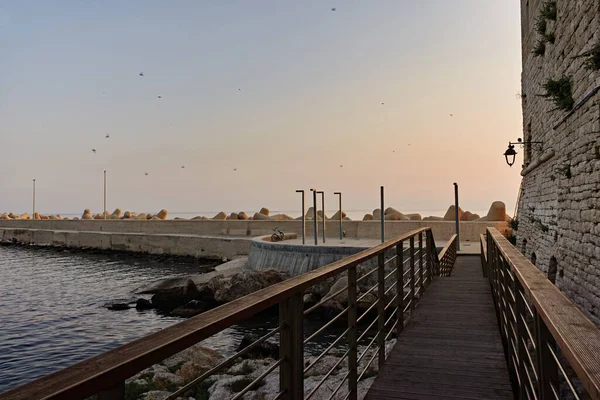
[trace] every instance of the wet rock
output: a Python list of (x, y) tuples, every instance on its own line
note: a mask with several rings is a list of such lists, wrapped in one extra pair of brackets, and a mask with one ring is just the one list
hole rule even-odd
[[(329, 291), (325, 297), (329, 296), (339, 291), (348, 286), (348, 277), (343, 277), (336, 281)], [(344, 290), (333, 298), (334, 300), (342, 305), (347, 305), (348, 301), (348, 295), (347, 290)]]
[(245, 270), (239, 273), (234, 274), (229, 277), (217, 276), (213, 278), (208, 282), (208, 286), (214, 294), (214, 299), (221, 304), (229, 302), (237, 299), (264, 288), (280, 282), (284, 280), (284, 276), (281, 272), (273, 270), (259, 271)]
[(114, 303), (107, 306), (107, 309), (114, 311), (128, 310), (130, 308), (129, 304), (125, 303)]
[(319, 302), (319, 296), (313, 293), (308, 293), (303, 296), (303, 301), (304, 307), (305, 309), (309, 308), (313, 306)]
[(144, 394), (144, 397), (141, 398), (144, 400), (164, 400), (168, 398), (171, 394), (171, 392), (159, 390), (153, 390)]
[(188, 280), (185, 287), (177, 287), (165, 290), (155, 294), (152, 296), (151, 301), (152, 305), (162, 311), (170, 312), (171, 311), (178, 307), (188, 303), (192, 300), (196, 299), (199, 295), (198, 289), (192, 280)]
[[(244, 354), (244, 358), (260, 359), (261, 358), (268, 358), (279, 359), (279, 347), (277, 344), (266, 341), (256, 346), (245, 355)], [(252, 334), (245, 334), (240, 344), (236, 350), (238, 352), (244, 349), (256, 341), (260, 338), (258, 335)]]
[(192, 300), (184, 305), (177, 308), (171, 312), (171, 315), (180, 317), (185, 318), (190, 318), (201, 313), (210, 309), (209, 305), (199, 300)]
[(183, 381), (180, 376), (173, 373), (167, 372), (157, 372), (152, 379), (152, 381), (157, 388), (171, 388), (176, 387), (181, 385)]
[(138, 310), (144, 310), (151, 309), (155, 308), (153, 304), (149, 300), (141, 298), (136, 301), (136, 307), (134, 307)]

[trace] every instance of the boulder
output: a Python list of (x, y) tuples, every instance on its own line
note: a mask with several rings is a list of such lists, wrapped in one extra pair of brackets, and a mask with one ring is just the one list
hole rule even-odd
[[(111, 213), (111, 219), (116, 219), (120, 218), (122, 214), (122, 210), (118, 208), (114, 210), (112, 214)], [(112, 218), (114, 216), (116, 216), (116, 218)]]
[(221, 275), (214, 277), (208, 282), (208, 286), (214, 294), (214, 298), (218, 303), (223, 304), (245, 296), (256, 291), (280, 282), (284, 280), (284, 276), (281, 272), (273, 270), (258, 271), (248, 270), (243, 270), (242, 272), (234, 274), (226, 278)]
[(244, 212), (243, 211), (239, 213), (238, 214), (238, 219), (241, 220), (246, 220), (248, 219), (248, 215)]
[(162, 219), (155, 215), (153, 216), (152, 216), (151, 220), (158, 221), (162, 221)]
[(150, 213), (146, 215), (146, 220), (150, 220), (154, 218), (155, 216), (154, 214), (150, 214)]
[(78, 217), (74, 217), (73, 220), (79, 220), (79, 218)]
[(333, 299), (330, 299), (321, 304), (315, 312), (318, 310), (318, 314), (326, 319), (332, 318), (338, 315), (342, 311), (344, 310), (344, 306), (343, 306), (338, 302)]
[(191, 279), (187, 281), (186, 286), (182, 287), (177, 287), (164, 290), (153, 295), (151, 299), (151, 305), (162, 311), (169, 312), (182, 305), (186, 304), (200, 296), (200, 292), (192, 280)]
[(14, 212), (10, 212), (8, 216), (12, 219), (19, 219), (19, 216), (18, 215), (13, 213)]
[[(340, 219), (340, 211), (338, 210), (331, 218), (332, 220), (337, 221)], [(346, 213), (342, 211), (342, 219), (348, 218)]]
[(399, 212), (391, 212), (393, 213), (385, 214), (384, 216), (385, 220), (399, 221), (400, 220), (409, 220), (409, 218)]
[(466, 218), (466, 221), (474, 221), (480, 218), (481, 217), (477, 214), (475, 214), (468, 212), (468, 214)]
[(418, 221), (422, 220), (422, 216), (420, 214), (416, 213), (412, 213), (410, 214), (405, 214), (405, 218), (406, 217), (410, 220), (414, 220)]
[(128, 304), (126, 303), (114, 303), (107, 306), (107, 309), (115, 311), (127, 310), (130, 308)]
[(363, 220), (364, 221), (372, 221), (374, 219), (372, 214), (368, 214), (368, 213), (364, 215)]
[[(164, 360), (163, 363), (168, 369), (174, 370), (180, 368), (175, 372), (184, 379), (185, 384), (186, 383), (199, 376), (212, 368), (224, 357), (216, 351), (199, 345), (194, 345)], [(193, 368), (194, 372), (189, 370)]]
[(154, 305), (150, 301), (146, 299), (141, 298), (136, 301), (136, 306), (134, 307), (138, 310), (142, 310), (153, 309), (154, 307)]
[(139, 213), (141, 214), (137, 215), (136, 219), (139, 220), (146, 220), (147, 218), (147, 214), (143, 213)]
[(197, 216), (195, 217), (194, 217), (190, 220), (206, 220), (207, 218), (203, 216)]
[(215, 215), (212, 219), (217, 220), (226, 220), (227, 218), (227, 214), (224, 212), (219, 212), (219, 213)]
[(384, 215), (395, 214), (401, 214), (400, 212), (392, 207), (385, 208)]
[(156, 388), (168, 388), (181, 386), (184, 380), (180, 376), (173, 373), (167, 372), (157, 372), (152, 379), (152, 382)]
[(104, 216), (100, 214), (95, 214), (93, 217), (94, 220), (100, 220), (104, 219)]
[[(451, 205), (448, 209), (443, 218), (443, 220), (450, 221), (455, 221), (456, 217), (455, 216), (455, 205)], [(458, 215), (459, 213), (459, 221), (461, 220), (463, 211), (459, 206)]]
[(185, 218), (179, 217), (175, 217), (174, 220), (188, 220)]
[(270, 217), (274, 219), (274, 220), (283, 221), (293, 220), (294, 219), (290, 216), (286, 214), (277, 214)]
[(30, 215), (28, 213), (24, 213), (20, 215), (21, 220), (22, 219), (27, 220), (31, 219)]
[(50, 215), (50, 220), (60, 220), (63, 218), (59, 216), (61, 215)]
[(109, 219), (113, 220), (117, 220), (121, 218), (117, 215), (111, 214), (109, 217)]
[(268, 208), (263, 207), (259, 212), (259, 213), (264, 215), (269, 216), (270, 212)]
[[(359, 311), (364, 312), (370, 307), (377, 301), (377, 297), (372, 293), (367, 293), (361, 300), (357, 302), (357, 307)], [(359, 298), (363, 295), (362, 294), (358, 296)], [(373, 310), (377, 310), (375, 306)]]
[(500, 201), (496, 201), (492, 203), (486, 216), (477, 220), (479, 221), (506, 221), (506, 207), (504, 203)]
[[(339, 291), (348, 286), (348, 277), (343, 277), (335, 282), (325, 297), (329, 296)], [(337, 302), (343, 306), (346, 306), (348, 302), (348, 294), (346, 289), (339, 294), (332, 298)]]
[(165, 209), (161, 209), (156, 215), (157, 218), (162, 220), (166, 220), (167, 219), (168, 211)]
[(327, 215), (323, 213), (323, 210), (318, 210), (317, 212), (317, 216), (321, 218), (325, 218), (325, 220), (329, 220), (329, 216), (328, 218)]
[(69, 220), (69, 217), (63, 217), (63, 220)]
[(253, 217), (253, 220), (274, 220), (273, 218), (264, 214), (260, 213), (255, 213)]
[(472, 213), (469, 211), (464, 211), (461, 216), (460, 221), (468, 221), (470, 216), (472, 216)]
[(129, 211), (125, 211), (125, 213), (124, 213), (122, 218), (125, 219), (130, 219), (132, 217), (130, 212)]
[(238, 220), (238, 214), (234, 212), (232, 212), (228, 217), (228, 219), (233, 220)]
[(444, 219), (443, 217), (435, 216), (429, 216), (424, 218), (423, 217), (423, 221), (443, 221)]
[(41, 218), (39, 213), (37, 212), (35, 212), (33, 218), (35, 220), (40, 220)]
[(92, 214), (91, 216), (91, 211), (89, 209), (85, 209), (82, 215), (81, 219), (84, 220), (88, 220), (93, 219)]
[[(310, 207), (307, 212), (305, 218), (307, 220), (313, 220), (314, 218), (314, 207)], [(318, 211), (317, 214), (317, 220), (322, 220), (322, 219), (321, 215), (323, 214)]]
[[(243, 356), (243, 358), (260, 359), (267, 358), (271, 358), (277, 360), (279, 357), (279, 345), (268, 341), (265, 341), (251, 349), (250, 351)], [(239, 345), (236, 350), (238, 353), (258, 340), (261, 337), (252, 333), (246, 333), (243, 337)]]
[(210, 309), (210, 305), (200, 300), (192, 300), (186, 304), (175, 309), (171, 313), (171, 315), (184, 318), (189, 318), (199, 314)]
[(381, 210), (379, 209), (375, 209), (372, 214), (373, 216), (373, 220), (381, 220)]
[(48, 216), (42, 215), (40, 216), (42, 220), (49, 220), (50, 218)]
[(309, 308), (313, 306), (319, 302), (319, 296), (313, 293), (305, 293), (303, 297), (303, 301), (304, 307), (305, 309)]

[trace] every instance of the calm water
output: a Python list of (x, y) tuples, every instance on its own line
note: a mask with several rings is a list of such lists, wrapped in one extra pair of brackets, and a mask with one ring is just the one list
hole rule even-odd
[[(201, 261), (188, 262), (177, 259), (160, 260), (150, 256), (127, 255), (122, 253), (95, 253), (61, 250), (39, 247), (0, 246), (0, 392), (75, 363), (181, 321), (180, 318), (161, 316), (152, 310), (140, 312), (134, 309), (123, 311), (108, 311), (104, 305), (116, 301), (125, 302), (137, 299), (134, 291), (142, 285), (163, 279), (208, 271)], [(254, 318), (249, 322), (234, 326), (206, 340), (203, 344), (226, 354), (233, 354), (245, 332), (259, 333), (277, 324), (277, 317), (263, 315)], [(320, 341), (306, 348), (307, 355), (321, 350), (339, 334), (338, 328), (319, 337)]]

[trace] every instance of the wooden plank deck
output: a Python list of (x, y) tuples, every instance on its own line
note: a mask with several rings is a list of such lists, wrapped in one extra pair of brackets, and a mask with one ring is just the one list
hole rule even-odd
[(458, 256), (451, 277), (437, 278), (428, 288), (366, 396), (368, 400), (418, 399), (513, 399), (513, 395), (494, 309), (492, 296), (488, 282), (482, 275), (481, 262), (479, 256)]

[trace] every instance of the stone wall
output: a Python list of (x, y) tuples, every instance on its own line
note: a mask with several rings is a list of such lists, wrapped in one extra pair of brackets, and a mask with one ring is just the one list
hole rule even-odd
[[(585, 69), (585, 59), (577, 56), (589, 50), (600, 41), (600, 0), (557, 0), (557, 21), (547, 20), (547, 33), (554, 32), (555, 44), (547, 43), (544, 56), (535, 56), (532, 52), (540, 37), (535, 28), (544, 0), (521, 0), (522, 18), (522, 57), (523, 65), (522, 80), (524, 139), (543, 142), (541, 146), (532, 146), (524, 149), (524, 168), (518, 215), (519, 226), (516, 233), (518, 246), (551, 280), (555, 279), (557, 287), (575, 302), (595, 323), (600, 325), (600, 96), (598, 90), (600, 86), (600, 71)], [(573, 111), (560, 111), (551, 100), (538, 95), (544, 93), (543, 85), (548, 78), (558, 79), (564, 76), (570, 77), (574, 102)]]

